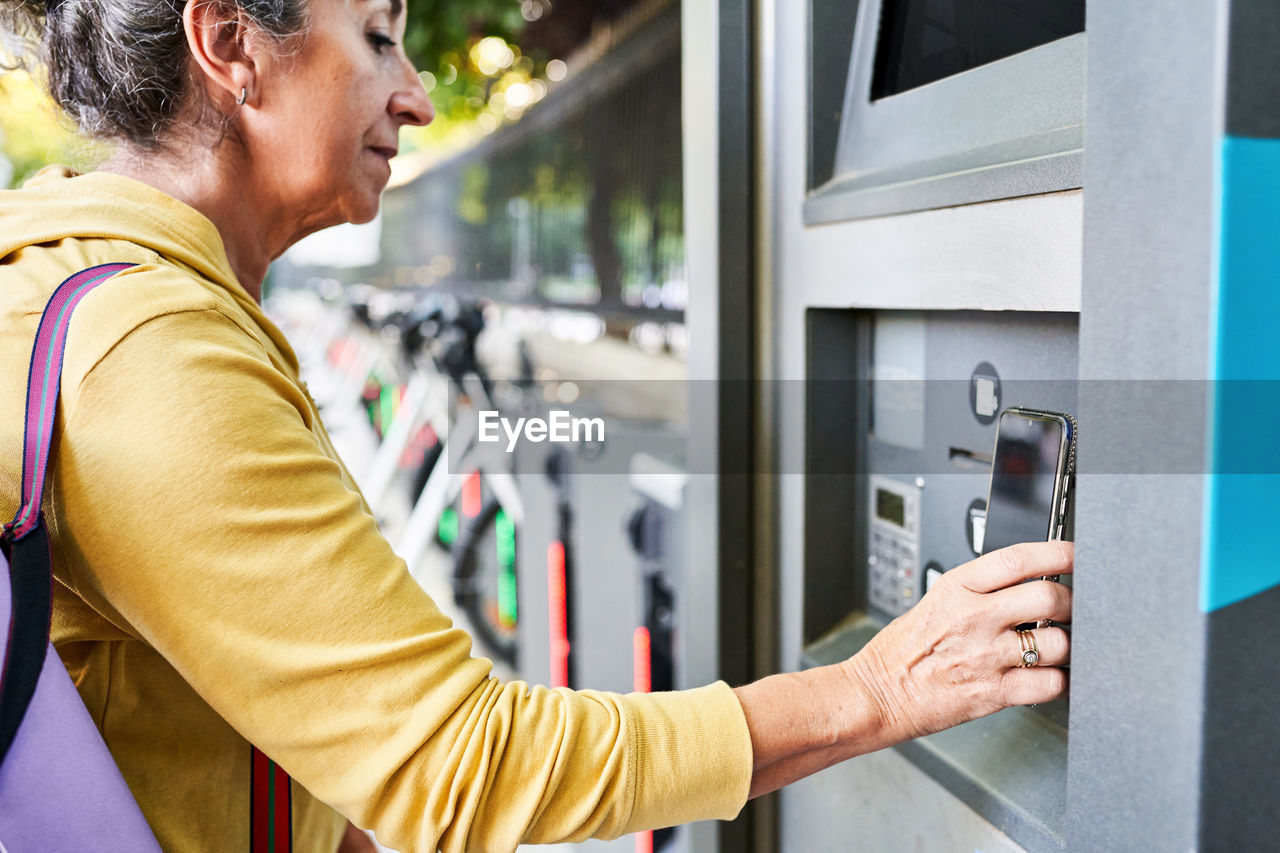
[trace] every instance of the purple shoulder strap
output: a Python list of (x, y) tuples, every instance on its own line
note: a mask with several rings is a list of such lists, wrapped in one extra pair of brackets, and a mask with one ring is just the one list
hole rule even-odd
[(76, 305), (99, 284), (134, 264), (113, 263), (92, 267), (70, 277), (56, 289), (41, 317), (31, 360), (27, 390), (21, 504), (13, 520), (4, 526), (1, 539), (6, 555), (10, 556), (9, 578), (11, 603), (3, 661), (0, 671), (0, 764), (6, 755), (29, 704), (41, 672), (49, 640), (52, 590), (52, 576), (45, 535), (27, 538), (41, 528), (41, 503), (53, 433), (68, 326)]
[(138, 853), (160, 853), (160, 847), (49, 639), (53, 575), (48, 535), (39, 512), (47, 472), (68, 326), (74, 308), (92, 289), (131, 264), (109, 264), (90, 268), (67, 279), (56, 290), (41, 318), (29, 372), (21, 505), (13, 521), (4, 527), (0, 542), (8, 559), (9, 589), (0, 584), (0, 625), (7, 621), (0, 686), (0, 850), (126, 850)]
[(88, 268), (70, 277), (56, 289), (42, 315), (34, 345), (28, 379), (22, 487), (22, 503), (15, 517), (4, 529), (11, 541), (20, 540), (38, 524), (43, 486), (47, 471), (49, 450), (57, 406), (67, 331), (73, 311), (84, 296), (113, 275), (134, 265), (115, 263)]

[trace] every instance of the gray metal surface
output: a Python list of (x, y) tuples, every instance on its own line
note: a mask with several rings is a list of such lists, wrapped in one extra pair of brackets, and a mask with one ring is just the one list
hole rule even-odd
[[(719, 347), (717, 250), (719, 230), (718, 177), (717, 172), (719, 88), (700, 82), (715, 79), (717, 73), (716, 54), (719, 43), (717, 4), (711, 0), (682, 3), (682, 105), (686, 252), (690, 286), (686, 320), (698, 334), (690, 336), (689, 379), (713, 379), (717, 376)], [(694, 683), (706, 683), (718, 677), (719, 640), (718, 571), (691, 571), (686, 591), (690, 606), (707, 618), (691, 625), (687, 635), (690, 676)], [(686, 517), (690, 532), (685, 552), (690, 566), (716, 566), (719, 561), (719, 538), (712, 532), (719, 512), (719, 496), (713, 476), (691, 477), (689, 484), (689, 507)], [(689, 453), (692, 459), (714, 453), (719, 420), (714, 401), (696, 397), (690, 400), (690, 423), (705, 424), (703, 429), (690, 431)], [(691, 849), (708, 852), (731, 849), (721, 846), (718, 826), (706, 822), (690, 827)]]
[[(882, 0), (867, 0), (859, 4), (833, 176), (805, 205), (806, 222), (815, 223), (850, 217), (880, 215), (1062, 190), (1081, 186), (1086, 35), (1070, 36), (895, 96), (872, 101), (870, 95)], [(822, 154), (826, 143), (819, 140), (810, 149)], [(815, 70), (830, 73), (830, 66)]]
[(1230, 134), (1251, 137), (1274, 138), (1280, 136), (1280, 54), (1280, 5), (1270, 0), (1232, 0), (1229, 19), (1229, 53), (1227, 68), (1226, 132)]
[(976, 853), (1020, 853), (1023, 849), (897, 752), (885, 749), (829, 769), (792, 786), (785, 801), (782, 852), (787, 853)]
[(808, 46), (810, 61), (809, 79), (808, 188), (815, 189), (833, 178), (851, 57), (855, 22), (860, 0), (810, 0), (807, 4), (809, 21)]
[(804, 214), (807, 225), (1041, 194), (1083, 185), (1082, 131), (1075, 128), (984, 148), (959, 152), (931, 160), (833, 179), (805, 200)]
[[(752, 459), (752, 396), (748, 381), (754, 375), (754, 259), (750, 250), (755, 228), (755, 117), (753, 93), (754, 8), (749, 0), (702, 0), (682, 3), (685, 213), (689, 300), (685, 316), (690, 328), (689, 375), (692, 380), (716, 380), (711, 393), (705, 393), (705, 383), (693, 382), (688, 455), (707, 474), (690, 477), (686, 517), (688, 581), (685, 592), (690, 610), (703, 616), (690, 626), (686, 643), (690, 684), (722, 678), (734, 684), (748, 681), (753, 671), (751, 634), (741, 628), (751, 621), (753, 602), (751, 563), (754, 478), (743, 472), (745, 460)], [(737, 821), (691, 827), (690, 841), (692, 850), (749, 850), (751, 846), (753, 805)]]
[[(1222, 85), (1225, 2), (1178, 5), (1177, 14), (1137, 14), (1129, 2), (1091, 3), (1083, 303), (1080, 349), (1082, 377), (1090, 380), (1148, 378), (1202, 379), (1208, 375), (1210, 290), (1214, 277), (1215, 164), (1224, 108)], [(1077, 490), (1077, 564), (1071, 709), (1072, 735), (1068, 773), (1068, 844), (1072, 850), (1163, 851), (1197, 849), (1205, 675), (1206, 623), (1198, 607), (1203, 476), (1082, 475)], [(1080, 420), (1131, 442), (1132, 454), (1156, 471), (1167, 452), (1202, 451), (1205, 420), (1190, 418), (1141, 443), (1123, 433), (1133, 401), (1119, 394), (1081, 400)]]
[(1209, 644), (1204, 737), (1200, 844), (1203, 851), (1265, 850), (1276, 846), (1275, 786), (1280, 765), (1280, 744), (1275, 725), (1280, 677), (1280, 658), (1258, 650), (1280, 647), (1280, 621), (1274, 617), (1280, 604), (1280, 588), (1275, 588), (1215, 611), (1209, 617)]
[(880, 16), (881, 0), (861, 2), (836, 170), (837, 174), (884, 168), (906, 162), (927, 161), (958, 150), (976, 149), (1083, 123), (1085, 40), (1084, 34), (1068, 37), (879, 101), (870, 101), (871, 81), (879, 28), (874, 24)]
[[(776, 394), (776, 316), (772, 309), (774, 296), (772, 212), (776, 203), (775, 164), (761, 159), (759, 152), (771, 149), (775, 142), (776, 91), (774, 87), (777, 49), (771, 25), (779, 0), (754, 0), (752, 7), (752, 64), (754, 196), (752, 227), (754, 248), (752, 308), (754, 321), (753, 378), (757, 393), (753, 394), (752, 429), (752, 472), (756, 475), (752, 495), (751, 537), (752, 609), (750, 634), (752, 681), (780, 670), (778, 619), (778, 534), (776, 494), (773, 486), (777, 469), (777, 425), (780, 400)], [(774, 793), (752, 800), (752, 853), (772, 853), (778, 845), (778, 796)]]

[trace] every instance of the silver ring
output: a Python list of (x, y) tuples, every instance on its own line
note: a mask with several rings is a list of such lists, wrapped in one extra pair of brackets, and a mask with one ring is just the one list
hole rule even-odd
[(242, 88), (240, 95), (236, 102), (238, 106), (243, 106), (247, 99), (247, 88), (243, 87)]
[(1019, 666), (1025, 668), (1036, 666), (1039, 662), (1040, 656), (1033, 633), (1029, 630), (1020, 629), (1015, 632), (1018, 633), (1021, 652), (1021, 656)]

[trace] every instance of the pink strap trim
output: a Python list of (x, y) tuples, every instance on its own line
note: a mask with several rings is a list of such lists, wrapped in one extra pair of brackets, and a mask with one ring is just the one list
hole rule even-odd
[(89, 268), (70, 277), (56, 289), (42, 315), (35, 342), (28, 379), (22, 485), (22, 502), (13, 521), (5, 526), (5, 532), (13, 541), (20, 540), (38, 525), (44, 484), (48, 468), (48, 459), (57, 407), (66, 337), (72, 313), (82, 298), (110, 277), (134, 264), (114, 263)]

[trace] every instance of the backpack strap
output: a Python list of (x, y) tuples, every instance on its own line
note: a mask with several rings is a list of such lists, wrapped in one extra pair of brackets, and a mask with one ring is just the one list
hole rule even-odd
[(57, 407), (66, 337), (72, 313), (83, 297), (112, 276), (134, 264), (115, 263), (91, 267), (66, 279), (54, 292), (41, 317), (31, 359), (27, 389), (21, 503), (13, 520), (4, 526), (1, 539), (10, 562), (11, 609), (3, 664), (0, 668), (0, 764), (17, 734), (42, 670), (50, 633), (53, 576), (48, 538), (42, 522), (41, 503)]

